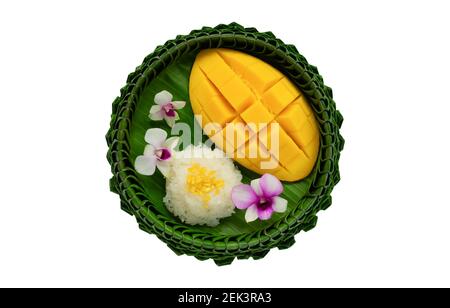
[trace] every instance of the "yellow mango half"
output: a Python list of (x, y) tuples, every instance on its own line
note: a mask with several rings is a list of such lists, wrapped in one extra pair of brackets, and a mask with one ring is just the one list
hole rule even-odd
[(215, 144), (241, 165), (260, 174), (270, 173), (285, 181), (297, 181), (307, 176), (314, 166), (318, 155), (320, 138), (317, 122), (307, 100), (292, 82), (277, 69), (257, 58), (239, 51), (227, 49), (205, 49), (198, 54), (192, 68), (189, 84), (189, 91), (192, 108), (197, 119), (201, 119), (201, 127)]

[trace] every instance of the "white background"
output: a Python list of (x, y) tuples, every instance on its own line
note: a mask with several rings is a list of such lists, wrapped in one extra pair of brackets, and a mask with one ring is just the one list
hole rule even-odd
[[(0, 5), (0, 141), (0, 286), (119, 287), (388, 287), (450, 286), (449, 131), (449, 82), (450, 60), (448, 1), (222, 1), (40, 1), (2, 1)], [(342, 132), (347, 142), (340, 163), (342, 179), (333, 192), (333, 206), (320, 214), (317, 228), (296, 237), (297, 243), (286, 251), (273, 250), (261, 261), (236, 261), (230, 266), (218, 267), (211, 261), (200, 262), (191, 257), (175, 255), (158, 239), (139, 230), (134, 218), (119, 210), (119, 197), (108, 191), (109, 166), (105, 158), (107, 148), (104, 137), (108, 127), (112, 103), (130, 72), (160, 43), (205, 25), (212, 26), (233, 21), (274, 33), (285, 42), (293, 43), (310, 62), (318, 67), (327, 84), (333, 88), (336, 102), (345, 119)]]

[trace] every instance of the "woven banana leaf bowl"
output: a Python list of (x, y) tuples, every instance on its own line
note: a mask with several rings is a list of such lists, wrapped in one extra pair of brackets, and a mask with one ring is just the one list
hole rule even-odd
[[(333, 102), (332, 90), (325, 85), (316, 67), (310, 65), (294, 46), (285, 44), (269, 32), (261, 33), (253, 28), (246, 28), (234, 23), (229, 25), (220, 25), (214, 28), (207, 27), (177, 37), (156, 48), (128, 78), (118, 97), (113, 102), (110, 128), (106, 136), (109, 149), (107, 155), (113, 176), (110, 180), (110, 190), (119, 195), (122, 210), (135, 217), (141, 229), (156, 236), (178, 255), (184, 254), (194, 256), (200, 260), (212, 259), (219, 265), (230, 264), (234, 259), (263, 258), (272, 248), (287, 249), (295, 243), (294, 236), (301, 231), (311, 230), (316, 224), (318, 211), (327, 209), (331, 204), (331, 191), (340, 179), (338, 163), (344, 141), (339, 132), (343, 119)], [(195, 125), (189, 97), (189, 76), (197, 54), (201, 51), (209, 48), (225, 48), (240, 51), (258, 58), (282, 72), (306, 97), (317, 121), (320, 137), (318, 157), (310, 174), (300, 181), (283, 183), (284, 189), (282, 197), (289, 201), (284, 213), (275, 213), (270, 220), (246, 223), (243, 211), (236, 211), (233, 215), (222, 220), (218, 226), (192, 225), (184, 223), (169, 211), (163, 201), (165, 194), (165, 178), (161, 175), (145, 176), (136, 172), (134, 164), (136, 157), (143, 153), (145, 146), (144, 134), (150, 128), (156, 127), (168, 130), (162, 123), (149, 120), (149, 110), (154, 102), (155, 94), (162, 89), (168, 90), (175, 98), (186, 101), (186, 105), (179, 113), (180, 120), (192, 127)], [(242, 182), (247, 183), (259, 175), (235, 163), (243, 177)]]

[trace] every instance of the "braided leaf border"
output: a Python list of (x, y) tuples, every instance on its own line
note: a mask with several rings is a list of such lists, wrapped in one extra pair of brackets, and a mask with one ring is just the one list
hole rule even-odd
[[(106, 136), (109, 149), (107, 155), (113, 175), (110, 181), (110, 190), (120, 195), (122, 209), (128, 213), (135, 216), (141, 229), (156, 236), (164, 242), (178, 255), (185, 254), (193, 256), (200, 260), (213, 259), (219, 265), (230, 264), (235, 258), (244, 259), (251, 257), (255, 259), (263, 258), (273, 248), (286, 249), (295, 243), (294, 236), (302, 230), (307, 232), (317, 224), (317, 211), (327, 209), (331, 204), (331, 191), (340, 179), (338, 163), (344, 144), (344, 140), (339, 132), (343, 119), (333, 100), (331, 88), (324, 85), (323, 80), (316, 67), (309, 64), (293, 45), (286, 45), (270, 32), (259, 33), (255, 28), (245, 28), (238, 24), (234, 23), (227, 25), (219, 25), (213, 28), (207, 27), (193, 31), (188, 35), (180, 35), (155, 49), (133, 73), (129, 74), (126, 85), (121, 89), (120, 94), (113, 102), (110, 128)], [(318, 160), (314, 169), (314, 178), (306, 197), (310, 201), (305, 209), (298, 206), (287, 214), (284, 218), (263, 230), (237, 236), (218, 236), (193, 230), (188, 226), (164, 216), (154, 211), (140, 184), (130, 158), (129, 131), (133, 114), (140, 96), (148, 84), (166, 67), (181, 56), (189, 52), (207, 48), (221, 48), (240, 50), (256, 56), (277, 68), (290, 78), (303, 92), (309, 99), (319, 125), (321, 137), (321, 146)]]

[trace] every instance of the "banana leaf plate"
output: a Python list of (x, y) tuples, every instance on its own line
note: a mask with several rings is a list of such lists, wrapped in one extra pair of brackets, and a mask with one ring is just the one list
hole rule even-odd
[[(295, 243), (294, 236), (301, 231), (308, 231), (316, 225), (318, 211), (327, 209), (331, 204), (331, 191), (340, 179), (338, 163), (344, 141), (339, 132), (343, 119), (333, 102), (332, 90), (325, 85), (316, 67), (309, 64), (293, 45), (285, 44), (270, 32), (259, 33), (255, 28), (247, 28), (234, 23), (211, 28), (207, 27), (177, 37), (156, 48), (128, 78), (118, 97), (113, 101), (110, 128), (106, 136), (108, 147), (107, 158), (111, 166), (110, 190), (120, 195), (121, 209), (135, 217), (141, 229), (155, 235), (178, 255), (185, 254), (193, 256), (200, 260), (212, 259), (219, 265), (229, 264), (235, 259), (261, 259), (273, 248), (286, 249)], [(269, 220), (250, 224), (246, 222), (242, 211), (237, 211), (231, 216), (222, 220), (217, 227), (184, 224), (167, 210), (163, 201), (165, 194), (165, 180), (162, 175), (144, 176), (136, 172), (134, 165), (136, 157), (143, 153), (145, 145), (144, 136), (148, 128), (158, 127), (170, 132), (163, 122), (151, 121), (148, 116), (155, 95), (162, 89), (168, 89), (176, 99), (184, 100), (188, 103), (179, 113), (180, 120), (192, 127), (196, 125), (189, 99), (189, 75), (197, 54), (202, 50), (211, 48), (226, 48), (241, 51), (256, 57), (271, 65), (283, 73), (293, 82), (308, 100), (319, 126), (320, 146), (317, 161), (310, 175), (300, 181), (283, 183), (284, 189), (282, 197), (288, 200), (288, 209), (283, 213), (277, 213)], [(259, 175), (237, 164), (243, 176), (242, 183), (247, 183)]]

